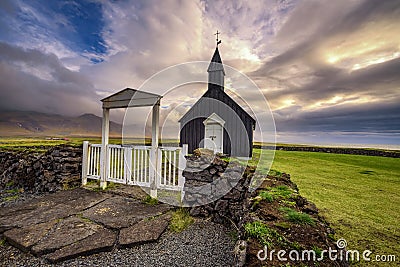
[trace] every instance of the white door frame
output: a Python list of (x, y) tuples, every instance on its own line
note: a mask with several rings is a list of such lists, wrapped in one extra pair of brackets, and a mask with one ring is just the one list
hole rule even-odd
[[(221, 128), (221, 134), (220, 138), (221, 142), (221, 145), (220, 150), (218, 147), (214, 152), (224, 153), (223, 152), (224, 143), (223, 141), (224, 131), (224, 127), (225, 121), (215, 113), (212, 113), (207, 119), (203, 121), (203, 123), (205, 127), (204, 135), (204, 139), (208, 138), (206, 136), (207, 126), (216, 125), (220, 126)], [(203, 146), (204, 147), (205, 145), (205, 140)]]

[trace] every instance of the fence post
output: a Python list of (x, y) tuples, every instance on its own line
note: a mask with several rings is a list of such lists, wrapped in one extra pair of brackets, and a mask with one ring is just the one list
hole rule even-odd
[(104, 108), (103, 106), (102, 128), (102, 144), (101, 153), (100, 158), (101, 156), (100, 165), (101, 168), (100, 173), (100, 186), (103, 190), (107, 187), (108, 169), (109, 162), (108, 158), (108, 154), (109, 132), (109, 113), (110, 109), (108, 108)]
[(110, 162), (109, 155), (109, 148), (108, 144), (106, 145), (102, 145), (100, 155), (100, 188), (104, 190), (107, 186), (107, 180), (109, 172), (109, 166)]
[(89, 161), (88, 154), (89, 142), (87, 141), (83, 141), (83, 145), (82, 162), (82, 172), (81, 176), (82, 180), (82, 184), (83, 186), (87, 184), (87, 180), (88, 166), (88, 159)]
[(157, 157), (157, 152), (158, 148), (154, 146), (152, 146), (150, 150), (150, 161), (149, 172), (150, 192), (150, 196), (153, 198), (157, 198)]
[(162, 183), (161, 184), (162, 174), (162, 161), (163, 163), (162, 155), (163, 153), (161, 148), (159, 148), (158, 147), (156, 156), (157, 158), (156, 173), (157, 184), (157, 188), (159, 188)]
[(185, 178), (183, 175), (183, 171), (186, 167), (186, 159), (185, 157), (188, 153), (188, 144), (183, 144), (182, 147), (181, 152), (179, 156), (179, 160), (178, 179), (178, 185), (181, 191), (181, 201), (183, 201), (184, 197), (184, 188)]

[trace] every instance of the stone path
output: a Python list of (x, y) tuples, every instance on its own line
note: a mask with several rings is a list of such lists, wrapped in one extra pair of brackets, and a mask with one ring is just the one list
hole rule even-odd
[(170, 218), (169, 211), (172, 207), (164, 204), (152, 205), (145, 204), (138, 200), (108, 193), (91, 191), (79, 188), (74, 190), (62, 191), (39, 198), (4, 207), (0, 211), (0, 232), (10, 244), (24, 251), (46, 259), (51, 262), (57, 262), (85, 255), (106, 251), (110, 251), (115, 248), (128, 247), (157, 240), (168, 226)]

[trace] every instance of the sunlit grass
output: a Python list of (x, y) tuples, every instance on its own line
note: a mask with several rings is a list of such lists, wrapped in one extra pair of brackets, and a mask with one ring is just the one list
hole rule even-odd
[[(400, 238), (399, 227), (400, 215), (399, 211), (400, 201), (400, 159), (392, 158), (368, 156), (308, 152), (276, 151), (275, 157), (272, 168), (290, 173), (293, 181), (298, 185), (301, 194), (317, 205), (323, 215), (332, 223), (336, 233), (335, 238), (343, 238), (347, 240), (349, 249), (357, 249), (361, 251), (368, 249), (377, 254), (391, 254), (400, 255), (400, 247), (399, 242)], [(365, 261), (359, 266), (366, 266)], [(397, 266), (387, 264), (384, 266)]]
[(315, 225), (315, 223), (314, 219), (310, 217), (311, 216), (305, 213), (299, 212), (291, 208), (285, 207), (281, 207), (279, 210), (285, 214), (285, 218), (289, 221), (296, 224), (302, 224)]
[(254, 222), (249, 222), (245, 224), (244, 228), (247, 236), (250, 237), (257, 239), (262, 245), (267, 246), (271, 248), (275, 245), (285, 245), (289, 244), (285, 237), (281, 235), (275, 230), (269, 227), (265, 224), (263, 222), (257, 221), (252, 221)]

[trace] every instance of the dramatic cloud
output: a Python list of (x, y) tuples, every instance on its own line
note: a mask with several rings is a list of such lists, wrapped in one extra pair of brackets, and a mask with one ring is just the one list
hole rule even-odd
[(84, 76), (78, 73), (65, 68), (55, 54), (45, 54), (37, 50), (28, 50), (3, 43), (0, 43), (0, 105), (1, 109), (15, 110), (31, 110), (50, 113), (72, 114), (77, 115), (82, 114), (99, 107), (94, 94), (95, 90), (90, 81)]
[[(259, 87), (269, 102), (274, 114), (278, 132), (278, 141), (295, 142), (333, 141), (399, 143), (400, 119), (398, 104), (400, 100), (400, 37), (398, 33), (400, 22), (400, 1), (350, 0), (326, 1), (267, 1), (263, 0), (247, 1), (170, 0), (114, 1), (91, 0), (81, 1), (17, 1), (5, 0), (0, 3), (0, 101), (2, 109), (31, 110), (72, 115), (79, 113), (100, 113), (99, 99), (125, 87), (138, 87), (154, 74), (170, 66), (190, 61), (209, 61), (215, 46), (215, 30), (222, 32), (220, 50), (224, 62), (249, 76)], [(260, 111), (267, 108), (257, 93), (241, 89), (241, 83), (227, 74), (227, 84), (233, 97), (240, 91), (252, 109)], [(175, 97), (170, 101), (167, 96), (163, 110), (173, 109), (186, 101), (188, 106), (207, 87), (195, 86), (190, 90), (174, 91)], [(169, 120), (177, 119), (186, 109), (180, 107), (170, 115)], [(165, 92), (166, 83), (150, 90), (155, 93)], [(114, 118), (121, 120), (124, 111), (117, 111)]]
[(283, 46), (283, 51), (264, 63), (258, 70), (250, 74), (263, 88), (275, 111), (278, 131), (346, 131), (372, 133), (389, 133), (398, 136), (400, 120), (398, 105), (400, 101), (399, 89), (400, 85), (400, 37), (396, 34), (400, 20), (399, 16), (400, 6), (397, 1), (387, 1), (383, 3), (374, 1), (333, 1), (323, 4), (306, 1), (298, 6), (276, 37), (275, 42)]

